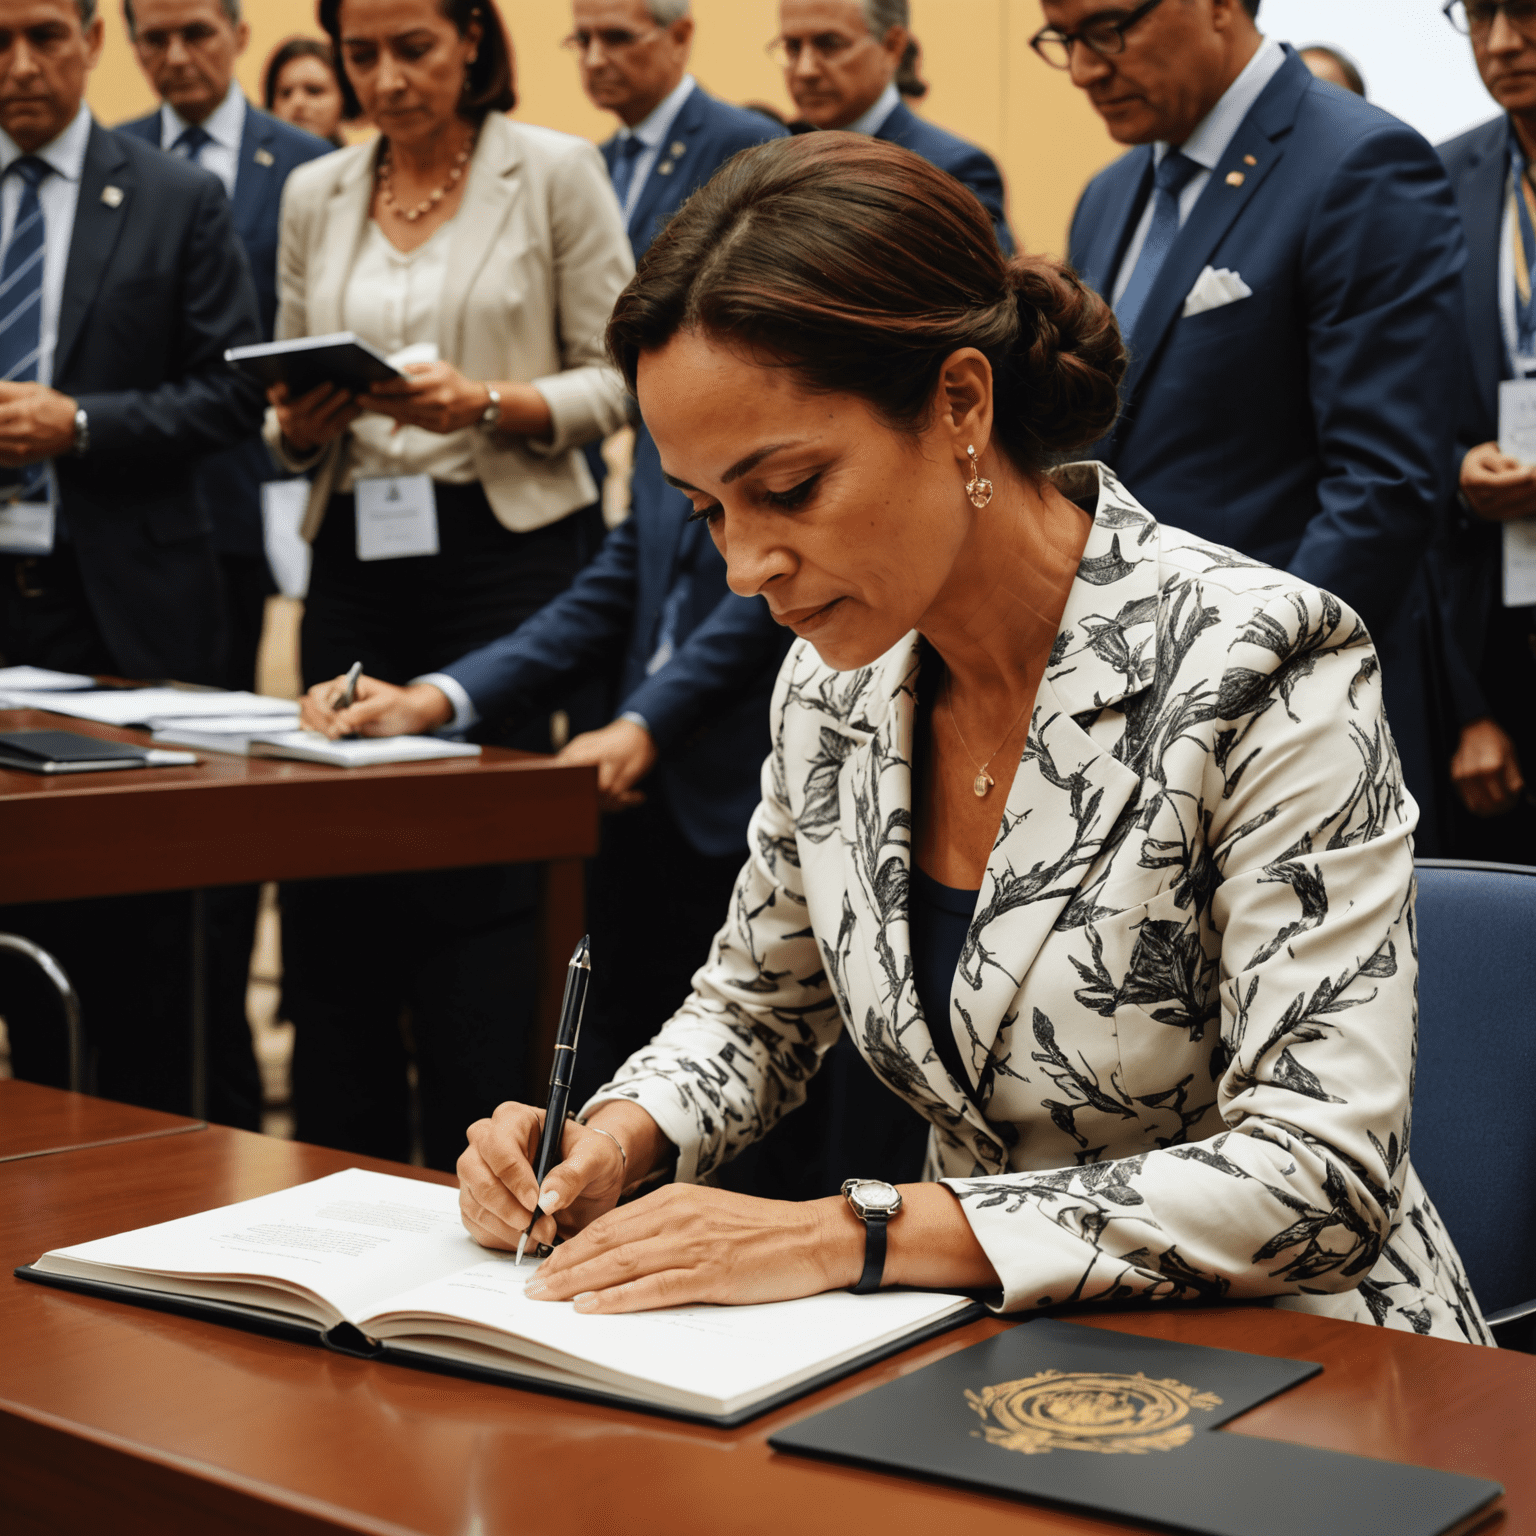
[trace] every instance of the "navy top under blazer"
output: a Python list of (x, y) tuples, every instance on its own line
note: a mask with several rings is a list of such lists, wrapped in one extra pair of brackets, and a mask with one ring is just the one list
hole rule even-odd
[(1003, 180), (995, 161), (982, 149), (918, 116), (903, 103), (899, 103), (872, 136), (909, 149), (959, 181), (975, 194), (991, 218), (999, 244), (1006, 255), (1013, 255), (1015, 243), (1006, 218)]
[[(572, 681), (619, 670), (618, 709), (644, 717), (660, 754), (647, 788), (661, 794), (690, 845), (707, 856), (744, 856), (747, 823), (760, 797), (759, 772), (769, 747), (768, 708), (774, 678), (793, 636), (773, 622), (763, 599), (735, 597), (726, 586), (726, 568), (703, 522), (690, 522), (688, 498), (664, 482), (655, 444), (643, 427), (636, 434), (630, 513), (568, 590), (511, 634), (443, 669), (463, 686), (482, 716), (548, 707)], [(696, 85), (680, 109), (641, 192), (628, 227), (637, 260), (677, 207), (737, 151), (786, 134), (773, 120), (717, 101)], [(672, 657), (648, 675), (666, 626)], [(616, 138), (600, 147), (612, 172)]]
[[(281, 195), (289, 173), (298, 166), (332, 151), (334, 146), (247, 103), (231, 210), (232, 220), (250, 266), (260, 310), (261, 340), (272, 339), (277, 305), (276, 275)], [(271, 460), (258, 434), (204, 461), (198, 472), (198, 496), (214, 529), (217, 548), (225, 552), (258, 557), (264, 552), (259, 484), (275, 475)], [(160, 148), (162, 121), (159, 109), (147, 116), (122, 124), (118, 131)]]
[[(1451, 465), (1452, 485), (1458, 484), (1461, 461), (1470, 449), (1498, 437), (1498, 384), (1513, 377), (1500, 318), (1499, 271), (1509, 169), (1509, 121), (1503, 115), (1442, 145), (1439, 151), (1452, 185), (1466, 235), (1468, 254), (1464, 277), (1466, 315), (1459, 414)], [(1492, 607), (1501, 601), (1502, 535), (1500, 525), (1455, 508), (1432, 567), (1444, 617), (1446, 669), (1452, 706), (1459, 726), (1498, 713), (1478, 678)]]
[[(1390, 114), (1314, 78), (1289, 46), (1287, 58), (1242, 122), (1174, 243), (1129, 338), (1121, 422), (1095, 450), (1154, 514), (1174, 516), (1191, 533), (1278, 566), (1347, 600), (1384, 643), (1450, 493), (1455, 380), (1464, 339), (1460, 277), (1467, 250), (1445, 172), (1425, 139)], [(1072, 264), (1095, 289), (1108, 295), (1149, 193), (1154, 161), (1151, 145), (1125, 155), (1090, 182), (1075, 213), (1069, 241)], [(1183, 302), (1205, 266), (1237, 271), (1253, 296), (1183, 319)]]
[(55, 459), (60, 502), (93, 616), (120, 672), (131, 677), (215, 681), (222, 679), (223, 619), (204, 512), (193, 489), (198, 458), (254, 433), (265, 410), (261, 392), (224, 363), (225, 348), (254, 343), (260, 336), (256, 296), (218, 178), (123, 135), (93, 125), (85, 158), (58, 322), (53, 385), (88, 411), (89, 452)]

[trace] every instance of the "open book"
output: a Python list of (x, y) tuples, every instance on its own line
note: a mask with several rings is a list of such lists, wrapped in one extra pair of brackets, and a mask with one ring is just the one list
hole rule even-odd
[(844, 1290), (780, 1303), (736, 1307), (692, 1306), (616, 1317), (580, 1314), (568, 1303), (533, 1301), (523, 1291), (538, 1266), (479, 1248), (461, 1227), (456, 1188), (351, 1169), (307, 1184), (193, 1216), (50, 1252), (17, 1274), (44, 1283), (134, 1300), (291, 1336), (302, 1332), (342, 1350), (725, 1424), (747, 1418), (978, 1314), (978, 1305), (962, 1295), (893, 1291), (858, 1297)]

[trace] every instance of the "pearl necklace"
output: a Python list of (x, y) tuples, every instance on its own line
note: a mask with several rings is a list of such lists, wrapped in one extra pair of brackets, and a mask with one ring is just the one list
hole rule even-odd
[(414, 223), (434, 209), (462, 178), (476, 143), (477, 134), (473, 134), (457, 156), (445, 182), (413, 208), (408, 210), (400, 207), (393, 196), (393, 169), (390, 149), (387, 141), (380, 157), (377, 175), (381, 202), (387, 210), (408, 223)]

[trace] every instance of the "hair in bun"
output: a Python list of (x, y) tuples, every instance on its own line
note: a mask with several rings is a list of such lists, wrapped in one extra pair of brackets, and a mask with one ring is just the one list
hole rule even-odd
[(682, 206), (651, 246), (616, 306), (608, 330), (608, 349), (633, 390), (640, 353), (660, 348), (680, 330), (699, 329), (788, 368), (807, 389), (861, 396), (897, 429), (920, 430), (926, 423), (943, 360), (959, 348), (976, 347), (995, 371), (995, 442), (1021, 472), (1035, 477), (1107, 433), (1115, 419), (1126, 354), (1109, 306), (1062, 264), (1042, 255), (1004, 259), (985, 209), (966, 187), (908, 150), (870, 137), (827, 133), (776, 140), (739, 153)]

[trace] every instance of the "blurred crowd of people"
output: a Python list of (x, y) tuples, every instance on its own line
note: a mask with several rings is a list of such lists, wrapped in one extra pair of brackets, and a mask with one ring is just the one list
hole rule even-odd
[[(259, 108), (234, 79), (249, 30), (238, 0), (125, 0), (121, 20), (160, 106), (110, 130), (84, 104), (108, 19), (91, 0), (0, 0), (0, 460), (13, 510), (0, 509), (0, 657), (3, 663), (251, 688), (272, 580), (263, 543), (262, 484), (305, 477), (312, 569), (300, 644), (307, 724), (333, 734), (444, 731), (596, 765), (606, 816), (587, 887), (596, 979), (580, 1088), (592, 1090), (671, 1015), (707, 954), (742, 863), (768, 741), (767, 699), (790, 640), (758, 597), (729, 590), (720, 552), (667, 471), (603, 346), (606, 319), (665, 221), (732, 156), (794, 133), (841, 131), (892, 141), (953, 176), (981, 201), (1005, 255), (1021, 243), (994, 158), (911, 109), (927, 90), (905, 0), (781, 0), (773, 50), (796, 114), (718, 100), (688, 69), (695, 24), (686, 0), (571, 0), (570, 50), (584, 93), (616, 123), (600, 147), (516, 117), (515, 51), (493, 0), (319, 0), (319, 35), (286, 40), (265, 64)], [(1505, 579), (1512, 542), (1536, 511), (1536, 470), (1499, 449), (1498, 389), (1535, 371), (1536, 2), (1455, 0), (1445, 46), (1470, 47), (1490, 94), (1491, 122), (1438, 151), (1368, 100), (1357, 63), (1322, 43), (1297, 51), (1262, 33), (1261, 0), (1045, 0), (1034, 51), (1083, 91), (1125, 153), (1086, 188), (1071, 225), (1070, 262), (1113, 305), (1130, 355), (1118, 425), (1092, 450), (1158, 518), (1300, 575), (1336, 596), (1376, 640), (1396, 746), (1419, 811), (1418, 853), (1536, 863), (1536, 608)], [(528, 868), (492, 867), (284, 887), (284, 1006), (297, 1031), (292, 1084), (299, 1137), (381, 1157), (409, 1155), (414, 1081), (425, 1161), (452, 1168), (468, 1125), (505, 1098), (529, 1099), (537, 891)], [(174, 894), (0, 910), (0, 923), (57, 953), (80, 990), (100, 1093), (182, 1108), (188, 897)], [(892, 1173), (915, 1177), (925, 1128), (839, 1045), (791, 1142), (762, 1144), (733, 1176), (744, 1189), (819, 1194), (877, 1137)], [(214, 1118), (256, 1127), (261, 1097), (243, 1009), (257, 892), (216, 892), (209, 909)], [(266, 397), (223, 362), (229, 346), (343, 331), (401, 359), (405, 378), (359, 397), (334, 387)], [(17, 1076), (62, 1079), (49, 996), (7, 965), (0, 986)], [(425, 487), (414, 545), (370, 555), (369, 507), (380, 485)], [(633, 428), (628, 516), (609, 529), (601, 512), (602, 441)], [(331, 681), (360, 659), (356, 704), (336, 712)]]

